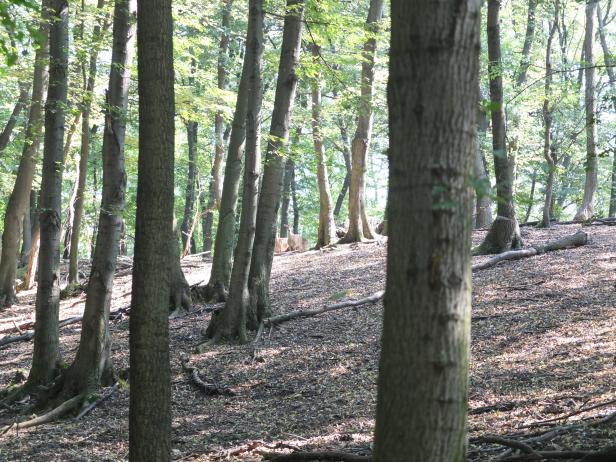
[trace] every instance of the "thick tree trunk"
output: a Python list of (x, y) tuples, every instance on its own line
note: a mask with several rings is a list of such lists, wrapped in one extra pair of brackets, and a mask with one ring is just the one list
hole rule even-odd
[(233, 262), (233, 252), (235, 240), (236, 211), (241, 174), (246, 130), (248, 79), (254, 57), (251, 49), (247, 49), (244, 58), (243, 68), (238, 90), (235, 110), (229, 142), (221, 200), (219, 211), (211, 274), (208, 284), (200, 291), (200, 297), (206, 301), (216, 300), (221, 301), (225, 299), (228, 292)]
[(488, 233), (483, 243), (474, 251), (478, 254), (501, 252), (511, 248), (521, 248), (522, 242), (516, 217), (513, 196), (513, 187), (515, 160), (513, 153), (509, 154), (507, 150), (504, 107), (500, 30), (500, 0), (488, 0), (487, 23), (488, 53), (489, 63), (491, 112), (492, 126), (492, 142), (495, 171), (497, 196), (497, 216), (513, 221), (513, 234), (510, 241), (489, 241), (494, 237), (507, 235), (510, 225), (507, 220), (494, 220), (492, 227), (505, 227)]
[(374, 455), (375, 462), (462, 462), (466, 460), (466, 421), (470, 335), (471, 284), (470, 247), (473, 196), (468, 184), (476, 148), (475, 124), (478, 81), (480, 2), (475, 0), (432, 2), (428, 0), (392, 0), (392, 34), (388, 95), (390, 140), (390, 165), (388, 205), (389, 231), (387, 274), (381, 356), (379, 370)]
[(592, 217), (594, 210), (594, 201), (597, 188), (597, 176), (598, 164), (596, 150), (596, 124), (595, 73), (593, 53), (594, 31), (594, 16), (598, 0), (588, 0), (586, 4), (586, 20), (584, 46), (585, 106), (586, 130), (586, 160), (585, 167), (586, 173), (584, 191), (582, 202), (575, 216), (574, 220), (587, 220)]
[(108, 326), (117, 257), (125, 203), (126, 177), (124, 155), (124, 146), (130, 75), (130, 66), (132, 59), (132, 40), (134, 33), (136, 6), (135, 0), (116, 0), (114, 12), (112, 63), (110, 70), (102, 149), (103, 169), (103, 185), (97, 237), (88, 286), (79, 347), (74, 361), (64, 378), (60, 399), (65, 400), (81, 394), (85, 400), (93, 393), (97, 393), (102, 385), (111, 385), (113, 376), (110, 354), (111, 339)]
[(250, 304), (247, 318), (250, 328), (255, 329), (264, 318), (272, 315), (269, 297), (269, 284), (274, 252), (278, 214), (281, 198), (285, 167), (285, 148), (288, 142), (291, 121), (298, 79), (296, 72), (299, 65), (304, 5), (304, 0), (287, 0), (275, 96), (267, 147), (263, 177), (259, 194), (253, 250), (250, 266), (249, 282)]
[(0, 154), (7, 147), (10, 141), (13, 130), (17, 123), (17, 121), (21, 112), (28, 102), (30, 90), (29, 85), (24, 83), (20, 83), (19, 86), (20, 93), (19, 94), (18, 100), (3, 130), (0, 134)]
[(525, 37), (520, 64), (517, 70), (514, 78), (517, 86), (520, 87), (525, 83), (527, 76), (527, 71), (530, 65), (530, 56), (534, 39), (536, 23), (536, 11), (538, 0), (529, 0), (528, 5), (527, 20), (527, 24)]
[(339, 117), (338, 124), (341, 136), (341, 151), (344, 159), (346, 172), (342, 187), (337, 198), (333, 213), (335, 220), (340, 221), (340, 213), (347, 193), (350, 186), (352, 173), (351, 160), (350, 143), (347, 126), (343, 119)]
[[(334, 212), (332, 208), (332, 202), (326, 158), (323, 144), (321, 106), (321, 93), (320, 72), (313, 80), (311, 84), (312, 102), (312, 120), (313, 142), (315, 151), (317, 167), (317, 178), (319, 194), (319, 219), (317, 237), (316, 248), (320, 248), (331, 244), (336, 240), (336, 228), (334, 218)], [(320, 47), (316, 44), (312, 44), (312, 52), (315, 62), (318, 63), (318, 59), (320, 55)]]
[(139, 149), (136, 223), (130, 325), (130, 375), (131, 387), (129, 417), (129, 458), (130, 462), (171, 461), (171, 403), (168, 320), (171, 277), (174, 261), (180, 255), (173, 255), (174, 246), (170, 242), (174, 226), (174, 110), (173, 31), (171, 0), (138, 0), (138, 24), (137, 28), (139, 109)]
[(64, 128), (65, 118), (64, 112), (67, 102), (68, 52), (68, 25), (69, 13), (67, 0), (51, 0), (51, 22), (49, 38), (50, 55), (49, 74), (49, 88), (45, 111), (45, 133), (43, 165), (40, 202), (40, 243), (34, 343), (32, 364), (27, 384), (29, 387), (49, 384), (55, 376), (57, 370), (59, 357), (59, 303), (60, 288), (59, 259), (60, 255), (63, 155)]
[[(203, 252), (211, 251), (212, 245), (212, 231), (214, 210), (220, 209), (222, 197), (222, 167), (224, 159), (225, 144), (224, 133), (224, 120), (222, 111), (218, 111), (215, 116), (214, 130), (215, 134), (215, 149), (211, 172), (208, 195), (209, 198), (206, 206), (203, 231)], [(222, 11), (222, 32), (219, 45), (219, 49), (217, 69), (217, 87), (221, 90), (225, 90), (227, 86), (228, 66), (228, 61), (229, 57), (228, 53), (230, 38), (229, 34), (230, 28), (231, 11), (233, 0), (223, 0)]]
[(14, 187), (7, 204), (5, 213), (0, 262), (0, 306), (9, 306), (16, 300), (15, 285), (17, 262), (19, 251), (20, 232), (23, 219), (29, 200), (40, 142), (42, 127), (42, 109), (47, 85), (48, 49), (48, 35), (49, 25), (47, 21), (48, 16), (45, 12), (51, 0), (42, 0), (43, 18), (39, 27), (39, 33), (43, 40), (36, 52), (34, 65), (31, 104), (25, 136), (25, 141)]
[(185, 124), (187, 133), (188, 145), (188, 168), (186, 180), (187, 181), (185, 193), (185, 198), (184, 213), (181, 228), (182, 250), (184, 254), (196, 253), (196, 246), (192, 230), (193, 230), (194, 206), (196, 199), (195, 187), (196, 181), (196, 154), (198, 131), (198, 123), (194, 121), (187, 121)]
[(217, 315), (213, 317), (207, 330), (207, 336), (217, 341), (238, 339), (243, 343), (247, 341), (247, 320), (249, 301), (248, 283), (255, 233), (261, 157), (260, 152), (260, 132), (262, 93), (261, 63), (263, 50), (263, 0), (250, 0), (249, 7), (246, 60), (250, 65), (246, 68), (247, 74), (246, 151), (245, 156), (244, 185), (239, 235), (229, 287), (229, 293), (225, 306)]
[(352, 157), (352, 175), (349, 193), (349, 227), (341, 243), (361, 242), (364, 238), (370, 239), (374, 237), (367, 221), (364, 204), (366, 160), (371, 140), (373, 117), (373, 91), (376, 48), (376, 39), (374, 33), (378, 28), (378, 23), (382, 16), (383, 10), (383, 0), (370, 0), (370, 4), (366, 26), (367, 31), (371, 34), (364, 45), (361, 78), (361, 97), (358, 114), (358, 123), (351, 147)]

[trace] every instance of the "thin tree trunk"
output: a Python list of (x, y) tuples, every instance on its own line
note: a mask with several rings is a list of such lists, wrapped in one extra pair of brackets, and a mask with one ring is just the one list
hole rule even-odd
[(352, 175), (349, 193), (349, 227), (341, 242), (348, 243), (361, 241), (365, 238), (370, 239), (374, 238), (366, 217), (364, 201), (366, 160), (371, 140), (373, 117), (373, 96), (374, 72), (376, 49), (376, 39), (374, 34), (378, 29), (378, 23), (382, 16), (383, 10), (383, 0), (370, 0), (370, 4), (366, 26), (367, 31), (371, 34), (364, 44), (361, 78), (361, 97), (358, 114), (358, 123), (351, 147), (352, 157)]
[[(187, 133), (188, 145), (188, 170), (186, 179), (187, 183), (185, 193), (185, 200), (184, 213), (181, 228), (182, 250), (188, 249), (188, 253), (196, 253), (196, 247), (194, 238), (193, 238), (191, 229), (193, 220), (195, 199), (196, 199), (195, 191), (196, 177), (196, 152), (198, 132), (198, 123), (194, 121), (187, 121), (185, 124)], [(193, 66), (197, 66), (193, 58)]]
[(257, 210), (255, 235), (249, 277), (250, 304), (247, 319), (249, 328), (256, 329), (262, 320), (272, 314), (269, 296), (269, 284), (274, 251), (278, 214), (280, 204), (285, 168), (285, 148), (288, 143), (290, 127), (298, 79), (296, 72), (299, 64), (304, 6), (304, 0), (287, 0), (274, 104), (267, 146), (263, 176)]
[(30, 290), (34, 285), (34, 280), (35, 282), (38, 266), (38, 260), (40, 245), (40, 223), (37, 215), (32, 232), (32, 247), (28, 259), (27, 267), (23, 285), (23, 290)]
[(294, 161), (292, 165), (291, 182), (291, 193), (293, 213), (293, 234), (299, 234), (299, 226), (300, 212), (297, 195), (297, 184), (295, 178), (295, 166)]
[(134, 462), (166, 462), (171, 460), (171, 403), (168, 318), (173, 266), (180, 253), (173, 255), (174, 245), (169, 243), (174, 227), (174, 110), (173, 29), (171, 0), (138, 0), (138, 24), (137, 29), (139, 109), (139, 149), (136, 223), (130, 325), (130, 373), (131, 387), (129, 417), (129, 461)]
[(538, 0), (529, 0), (528, 4), (527, 21), (527, 26), (520, 64), (517, 70), (514, 78), (517, 86), (518, 87), (522, 86), (525, 82), (527, 77), (527, 71), (530, 65), (530, 56), (534, 39), (536, 23), (536, 11)]
[(611, 179), (610, 201), (609, 208), (609, 217), (613, 217), (616, 216), (616, 148), (613, 152), (612, 174)]
[[(29, 253), (30, 253), (32, 245), (32, 237), (31, 212), (30, 214), (31, 200), (27, 207), (26, 211), (24, 215), (22, 227), (22, 242), (19, 263), (20, 266), (25, 265), (27, 262)], [(32, 198), (32, 191), (30, 195)]]
[(531, 185), (528, 203), (524, 219), (524, 223), (528, 222), (534, 205), (534, 200), (536, 188), (537, 172), (536, 167), (531, 174)]
[(374, 458), (378, 462), (462, 462), (466, 460), (466, 421), (469, 359), (470, 355), (471, 263), (470, 246), (473, 197), (468, 182), (476, 149), (475, 124), (479, 66), (480, 2), (451, 0), (435, 3), (429, 0), (392, 0), (390, 68), (389, 80), (390, 162), (388, 211), (389, 229), (387, 275), (381, 357), (379, 369)]
[[(214, 133), (215, 131), (215, 149), (211, 172), (208, 195), (209, 198), (206, 206), (204, 222), (203, 252), (211, 251), (212, 245), (212, 236), (213, 216), (214, 210), (220, 209), (222, 197), (222, 166), (224, 158), (224, 152), (225, 148), (224, 143), (224, 120), (222, 111), (218, 111), (215, 116)], [(228, 74), (229, 46), (230, 38), (229, 34), (230, 26), (231, 12), (233, 0), (223, 0), (222, 13), (222, 32), (219, 47), (217, 70), (217, 87), (221, 90), (225, 90), (227, 86)]]
[(48, 384), (55, 378), (59, 357), (59, 298), (60, 292), (59, 281), (60, 277), (59, 270), (60, 245), (64, 126), (65, 120), (64, 109), (67, 103), (68, 49), (68, 25), (69, 13), (67, 0), (51, 0), (51, 21), (49, 39), (50, 54), (49, 75), (49, 88), (45, 111), (45, 138), (40, 203), (40, 241), (38, 282), (36, 300), (36, 319), (32, 365), (27, 384), (28, 388)]
[(0, 134), (0, 152), (2, 152), (9, 144), (13, 130), (17, 123), (17, 121), (21, 112), (28, 102), (30, 90), (29, 85), (24, 83), (19, 83), (19, 95), (18, 100), (3, 130)]
[[(480, 147), (478, 142), (478, 148), (475, 156), (474, 169), (474, 175), (479, 187), (477, 188), (476, 193), (475, 218), (474, 225), (477, 229), (489, 227), (492, 223), (492, 210), (491, 185), (485, 153)], [(484, 137), (489, 126), (487, 114), (483, 107), (484, 99), (479, 88), (480, 102), (477, 109), (477, 124), (478, 134)]]
[[(311, 84), (312, 102), (312, 120), (313, 142), (316, 156), (317, 170), (317, 178), (319, 193), (319, 219), (317, 237), (316, 248), (320, 248), (328, 245), (332, 243), (336, 240), (336, 228), (334, 220), (334, 212), (332, 206), (332, 200), (325, 154), (323, 143), (323, 137), (321, 129), (322, 122), (321, 109), (321, 93), (320, 74), (316, 75)], [(311, 47), (314, 60), (317, 62), (320, 55), (320, 47), (316, 44), (312, 44)]]
[(249, 0), (249, 13), (246, 60), (249, 61), (247, 86), (246, 143), (244, 178), (244, 187), (242, 199), (242, 209), (238, 242), (235, 251), (235, 255), (229, 288), (229, 294), (224, 308), (211, 320), (207, 330), (207, 335), (216, 341), (237, 339), (244, 344), (247, 340), (247, 319), (249, 303), (248, 284), (255, 232), (261, 158), (260, 151), (260, 134), (262, 91), (261, 63), (263, 50), (263, 0)]
[(102, 152), (103, 164), (103, 187), (97, 239), (88, 286), (79, 347), (74, 362), (66, 372), (60, 397), (63, 401), (80, 394), (86, 399), (90, 394), (98, 392), (102, 385), (112, 385), (113, 373), (110, 354), (111, 340), (108, 324), (114, 282), (113, 278), (116, 266), (125, 202), (126, 176), (124, 157), (124, 145), (132, 53), (136, 7), (135, 0), (116, 0), (114, 11), (113, 46), (108, 89)]
[(351, 153), (349, 148), (350, 142), (347, 127), (343, 119), (339, 117), (338, 124), (341, 136), (341, 152), (342, 152), (345, 164), (345, 176), (342, 187), (337, 198), (333, 214), (336, 220), (339, 220), (339, 216), (342, 208), (343, 203), (351, 183), (352, 168), (351, 165)]
[[(601, 11), (601, 6), (598, 2), (597, 7), (597, 20), (599, 36), (602, 49), (604, 57), (605, 68), (607, 72), (612, 90), (616, 85), (616, 72), (614, 68), (614, 64), (613, 53), (611, 53), (607, 42), (605, 29), (604, 18)], [(609, 12), (609, 8), (606, 14), (606, 16)]]
[(39, 148), (42, 129), (42, 109), (47, 85), (48, 49), (48, 16), (45, 12), (51, 0), (42, 0), (43, 17), (39, 29), (39, 33), (43, 40), (36, 51), (34, 65), (31, 102), (23, 150), (13, 190), (9, 198), (6, 208), (2, 238), (2, 247), (0, 261), (0, 306), (9, 306), (16, 300), (15, 283), (18, 253), (19, 249), (20, 231), (24, 215), (29, 201)]
[(283, 182), (282, 199), (280, 214), (280, 220), (279, 233), (280, 237), (284, 238), (288, 236), (289, 226), (288, 218), (290, 201), (291, 201), (291, 184), (294, 166), (293, 159), (287, 158), (285, 165), (284, 180)]
[(585, 168), (586, 172), (584, 190), (582, 202), (575, 216), (574, 220), (587, 220), (592, 217), (594, 210), (594, 203), (597, 186), (597, 176), (598, 164), (596, 150), (596, 117), (595, 113), (596, 109), (595, 88), (595, 73), (593, 52), (594, 30), (594, 17), (597, 4), (597, 0), (588, 0), (586, 4), (586, 21), (584, 45), (585, 107), (586, 129), (586, 159)]
[(500, 30), (500, 0), (488, 0), (487, 21), (487, 33), (489, 65), (492, 130), (492, 143), (496, 182), (497, 198), (497, 215), (502, 219), (493, 221), (491, 229), (481, 245), (475, 250), (475, 254), (486, 254), (499, 253), (510, 248), (516, 249), (522, 246), (522, 242), (516, 217), (513, 196), (514, 171), (515, 165), (514, 151), (507, 153), (504, 106)]

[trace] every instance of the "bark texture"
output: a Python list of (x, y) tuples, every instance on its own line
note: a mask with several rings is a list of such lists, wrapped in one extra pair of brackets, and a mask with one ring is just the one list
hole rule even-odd
[(138, 23), (137, 27), (139, 111), (139, 147), (136, 225), (130, 324), (130, 376), (131, 386), (129, 420), (129, 461), (134, 462), (165, 462), (171, 459), (171, 404), (168, 321), (171, 273), (174, 257), (170, 237), (173, 231), (174, 184), (174, 108), (173, 33), (171, 0), (138, 0)]
[(57, 369), (59, 357), (59, 312), (60, 278), (59, 269), (60, 255), (63, 149), (65, 116), (64, 111), (67, 101), (68, 53), (68, 23), (69, 13), (67, 0), (53, 0), (50, 5), (51, 13), (49, 40), (50, 51), (48, 96), (45, 108), (45, 132), (43, 166), (40, 202), (40, 243), (38, 281), (36, 299), (35, 330), (32, 365), (28, 379), (27, 386), (47, 385), (54, 379)]
[(379, 371), (374, 460), (378, 462), (465, 462), (466, 422), (470, 333), (471, 284), (470, 245), (473, 198), (468, 182), (476, 149), (476, 103), (477, 99), (480, 8), (480, 0), (451, 0), (436, 4), (427, 0), (392, 0), (392, 35), (388, 92), (390, 144), (390, 165), (388, 206), (389, 242), (382, 348)]

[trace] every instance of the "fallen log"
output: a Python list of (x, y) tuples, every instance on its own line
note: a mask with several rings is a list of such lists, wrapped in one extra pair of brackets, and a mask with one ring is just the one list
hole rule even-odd
[(574, 234), (547, 243), (543, 245), (538, 245), (519, 250), (513, 250), (504, 252), (497, 255), (484, 262), (473, 265), (471, 270), (474, 272), (492, 267), (503, 261), (511, 260), (515, 260), (542, 254), (550, 251), (561, 250), (568, 248), (581, 246), (587, 244), (588, 240), (588, 234), (581, 230), (579, 230)]

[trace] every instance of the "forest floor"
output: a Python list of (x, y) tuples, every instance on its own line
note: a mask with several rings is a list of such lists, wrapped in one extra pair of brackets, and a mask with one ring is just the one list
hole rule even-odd
[[(470, 432), (469, 461), (488, 461), (504, 455), (506, 447), (478, 441), (478, 436), (499, 435), (518, 439), (521, 433), (539, 436), (530, 444), (535, 450), (600, 449), (616, 441), (615, 423), (592, 425), (593, 419), (616, 411), (616, 382), (614, 378), (616, 351), (616, 232), (609, 226), (585, 227), (591, 238), (587, 246), (504, 263), (474, 274), (469, 428)], [(191, 461), (261, 461), (258, 451), (316, 450), (342, 450), (356, 454), (369, 454), (374, 424), (382, 303), (376, 303), (288, 322), (265, 332), (256, 352), (251, 344), (210, 346), (201, 354), (194, 353), (210, 315), (203, 306), (170, 321), (173, 407), (173, 459)], [(340, 247), (322, 252), (293, 253), (275, 257), (272, 279), (273, 305), (275, 313), (318, 307), (348, 299), (359, 299), (384, 288), (386, 245), (374, 243)], [(79, 421), (66, 420), (0, 436), (0, 461), (113, 461), (128, 460), (128, 390), (123, 386), (111, 397)], [(29, 369), (32, 342), (20, 342), (0, 348), (0, 388), (8, 385), (18, 369)], [(33, 318), (33, 291), (20, 294), (20, 304), (0, 313), (0, 332)], [(190, 363), (206, 381), (231, 390), (234, 396), (206, 396), (196, 389), (180, 365), (180, 352), (190, 353)], [(128, 367), (128, 323), (126, 317), (112, 322), (113, 360), (118, 370)], [(550, 231), (522, 228), (526, 244), (540, 243), (575, 232), (579, 226), (556, 226)], [(81, 326), (75, 323), (60, 330), (64, 361), (70, 362), (75, 354)], [(190, 284), (208, 279), (209, 263), (200, 256), (182, 260)], [(130, 275), (116, 278), (112, 310), (130, 306)], [(60, 320), (77, 315), (84, 309), (82, 296), (62, 301)], [(0, 409), (0, 426), (14, 421), (15, 417), (8, 409)], [(540, 435), (552, 429), (563, 429), (547, 440)], [(566, 428), (561, 425), (573, 422), (589, 424)], [(475, 243), (484, 233), (475, 232)]]

